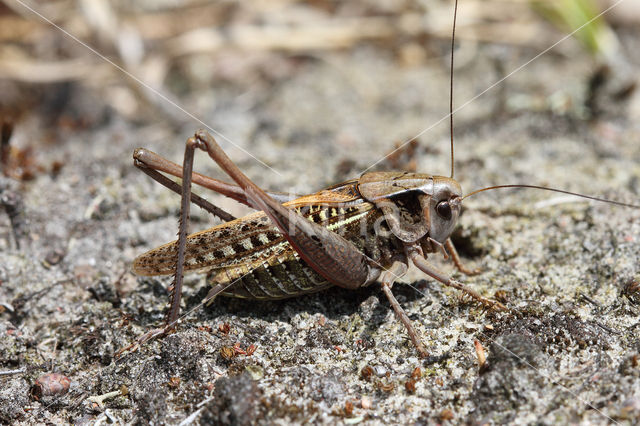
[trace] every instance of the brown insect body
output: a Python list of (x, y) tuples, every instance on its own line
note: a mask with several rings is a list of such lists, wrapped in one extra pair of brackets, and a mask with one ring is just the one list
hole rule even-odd
[[(427, 274), (445, 284), (462, 290), (487, 306), (501, 306), (454, 281), (428, 263), (424, 254), (440, 251), (447, 257), (449, 250), (457, 267), (465, 273), (472, 273), (462, 266), (449, 237), (458, 219), (462, 198), (461, 188), (453, 178), (406, 172), (384, 172), (366, 173), (358, 179), (335, 185), (313, 194), (295, 198), (279, 193), (265, 192), (240, 171), (208, 133), (200, 131), (187, 141), (183, 168), (145, 149), (137, 149), (134, 153), (134, 164), (150, 176), (182, 196), (180, 227), (177, 240), (142, 255), (134, 261), (133, 271), (141, 275), (175, 275), (174, 284), (170, 289), (170, 307), (165, 328), (152, 331), (141, 338), (140, 342), (165, 333), (174, 326), (179, 314), (182, 282), (184, 271), (205, 273), (212, 287), (204, 302), (210, 301), (218, 295), (256, 299), (280, 299), (318, 291), (336, 285), (349, 289), (355, 289), (378, 281), (396, 314), (405, 326), (413, 343), (422, 355), (427, 355), (410, 320), (391, 292), (392, 283), (405, 273), (410, 261)], [(191, 182), (201, 185), (261, 211), (237, 220), (191, 192)], [(235, 185), (191, 172), (195, 149), (204, 150), (235, 181)], [(227, 222), (202, 232), (187, 236), (190, 202), (194, 202)], [(183, 178), (181, 187), (160, 172)]]
[[(360, 179), (348, 181), (309, 195), (297, 198), (283, 204), (308, 220), (344, 237), (380, 269), (386, 269), (399, 257), (408, 262), (403, 248), (405, 243), (420, 243), (423, 252), (433, 252), (439, 249), (431, 240), (443, 244), (449, 236), (457, 220), (458, 209), (454, 209), (450, 218), (444, 220), (435, 209), (441, 198), (460, 197), (460, 187), (453, 179), (429, 175), (401, 172), (365, 173)], [(263, 212), (258, 212), (188, 236), (186, 240), (184, 271), (206, 273), (208, 282), (215, 288), (221, 286), (226, 289), (219, 294), (226, 296), (256, 299), (280, 299), (323, 290), (333, 285), (308, 265)], [(143, 254), (134, 261), (133, 270), (138, 275), (166, 275), (175, 273), (178, 240)]]

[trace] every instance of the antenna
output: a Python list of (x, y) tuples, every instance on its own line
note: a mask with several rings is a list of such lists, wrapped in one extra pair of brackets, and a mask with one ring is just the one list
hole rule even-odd
[(486, 191), (495, 189), (510, 188), (529, 188), (549, 191), (566, 194), (579, 197), (601, 202), (604, 202), (624, 207), (636, 208), (640, 208), (640, 205), (631, 204), (587, 195), (577, 193), (553, 188), (535, 185), (521, 184), (508, 184), (506, 185), (498, 185), (480, 189), (472, 192), (464, 196), (463, 199), (467, 198), (478, 193)]
[(454, 134), (453, 111), (453, 93), (454, 61), (454, 55), (455, 35), (457, 12), (458, 0), (455, 0), (454, 10), (453, 25), (451, 43), (450, 77), (450, 112), (449, 116), (450, 120), (450, 142), (451, 164), (451, 173), (450, 177), (453, 178), (454, 176)]

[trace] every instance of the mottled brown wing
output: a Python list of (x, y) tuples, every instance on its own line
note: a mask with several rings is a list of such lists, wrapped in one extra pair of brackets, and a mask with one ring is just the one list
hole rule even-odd
[[(266, 260), (270, 255), (279, 253), (287, 249), (284, 237), (271, 224), (269, 220), (264, 213), (260, 212), (187, 236), (184, 271), (205, 271), (243, 263), (251, 263), (262, 258)], [(169, 275), (174, 273), (177, 256), (177, 240), (143, 254), (134, 260), (133, 271), (139, 275)]]
[[(202, 272), (244, 265), (249, 268), (266, 263), (271, 259), (293, 256), (293, 250), (282, 234), (275, 228), (263, 212), (258, 212), (188, 236), (186, 244), (185, 261), (185, 271)], [(284, 204), (311, 220), (331, 228), (352, 217), (370, 210), (374, 206), (361, 200), (354, 188), (355, 181), (350, 181), (307, 196), (302, 197)], [(133, 267), (134, 274), (150, 276), (174, 274), (177, 255), (177, 242), (173, 241), (143, 254), (134, 260)]]

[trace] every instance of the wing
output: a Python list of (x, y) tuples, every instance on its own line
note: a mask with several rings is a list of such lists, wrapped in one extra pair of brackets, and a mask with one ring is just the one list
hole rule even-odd
[[(204, 271), (256, 260), (271, 253), (281, 251), (286, 248), (281, 244), (287, 240), (271, 225), (269, 219), (262, 213), (255, 213), (188, 236), (186, 244), (185, 261), (185, 271)], [(169, 275), (174, 273), (177, 256), (177, 240), (143, 254), (134, 260), (133, 271), (139, 275)]]
[[(257, 212), (249, 215), (188, 236), (186, 244), (185, 261), (185, 271), (205, 272), (244, 265), (250, 268), (274, 261), (276, 259), (293, 258), (293, 249), (285, 238), (263, 212)], [(333, 230), (346, 222), (353, 221), (373, 210), (373, 204), (363, 201), (355, 188), (356, 181), (350, 181), (326, 189), (317, 193), (301, 197), (283, 204), (314, 222), (321, 224)], [(177, 256), (177, 240), (143, 254), (134, 260), (133, 271), (139, 275), (169, 275), (174, 273)]]

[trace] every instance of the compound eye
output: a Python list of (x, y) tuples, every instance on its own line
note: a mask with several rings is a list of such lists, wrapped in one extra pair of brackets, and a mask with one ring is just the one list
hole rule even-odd
[(436, 206), (436, 211), (438, 215), (442, 218), (446, 220), (450, 220), (452, 216), (452, 212), (451, 207), (448, 201), (445, 201), (447, 200), (439, 202)]

